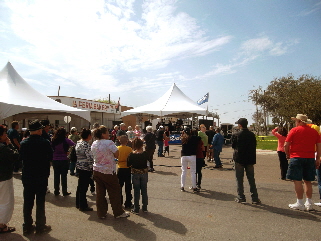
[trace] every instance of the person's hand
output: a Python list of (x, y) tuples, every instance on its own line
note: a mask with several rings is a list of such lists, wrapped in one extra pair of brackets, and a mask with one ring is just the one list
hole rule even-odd
[(11, 144), (11, 142), (9, 138), (7, 137), (5, 141), (6, 144), (9, 145)]

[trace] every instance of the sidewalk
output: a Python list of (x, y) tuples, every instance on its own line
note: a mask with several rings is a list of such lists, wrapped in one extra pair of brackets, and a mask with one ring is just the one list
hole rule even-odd
[[(259, 206), (250, 204), (249, 186), (245, 178), (245, 193), (249, 203), (239, 204), (233, 201), (236, 194), (236, 184), (231, 162), (232, 150), (229, 146), (225, 146), (221, 155), (224, 169), (212, 169), (213, 163), (208, 163), (209, 167), (203, 170), (202, 191), (195, 195), (189, 190), (180, 193), (180, 154), (181, 146), (170, 146), (170, 157), (161, 158), (155, 157), (154, 161), (156, 172), (149, 174), (148, 190), (149, 200), (149, 213), (132, 214), (128, 219), (114, 219), (110, 207), (106, 220), (97, 219), (96, 212), (81, 212), (75, 208), (75, 195), (78, 178), (68, 176), (68, 188), (72, 193), (70, 197), (55, 196), (51, 193), (46, 195), (46, 208), (47, 222), (53, 229), (49, 234), (39, 235), (22, 236), (22, 207), (23, 203), (21, 182), (16, 176), (14, 180), (15, 190), (15, 208), (13, 217), (10, 225), (16, 227), (17, 231), (11, 234), (0, 234), (0, 240), (11, 241), (34, 240), (57, 241), (89, 240), (93, 241), (110, 240), (239, 240), (320, 240), (319, 229), (321, 214), (321, 208), (317, 207), (315, 212), (305, 212), (290, 210), (287, 205), (296, 201), (292, 183), (288, 181), (281, 181), (277, 153), (257, 150), (257, 165), (255, 166), (256, 180), (259, 196), (263, 204)], [(90, 206), (96, 210), (95, 197), (88, 192), (87, 198)], [(53, 193), (53, 173), (52, 169), (48, 187)], [(318, 186), (314, 184), (314, 201), (318, 201)], [(191, 183), (188, 171), (186, 187)]]

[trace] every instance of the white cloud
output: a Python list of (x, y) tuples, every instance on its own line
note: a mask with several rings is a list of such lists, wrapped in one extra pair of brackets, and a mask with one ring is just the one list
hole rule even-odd
[[(183, 12), (177, 12), (176, 1), (144, 1), (141, 7), (142, 16), (135, 15), (134, 0), (117, 0), (106, 3), (102, 0), (91, 1), (81, 0), (74, 0), (66, 1), (62, 0), (48, 1), (36, 0), (32, 2), (17, 2), (7, 1), (7, 4), (12, 11), (11, 22), (11, 27), (16, 35), (28, 43), (23, 53), (19, 53), (25, 63), (29, 62), (29, 66), (37, 66), (42, 70), (59, 78), (80, 84), (91, 89), (114, 91), (120, 82), (115, 73), (119, 71), (129, 72), (141, 70), (164, 68), (173, 61), (177, 59), (209, 54), (230, 41), (231, 36), (223, 36), (216, 39), (209, 39), (194, 18)], [(11, 49), (8, 55), (16, 53)]]

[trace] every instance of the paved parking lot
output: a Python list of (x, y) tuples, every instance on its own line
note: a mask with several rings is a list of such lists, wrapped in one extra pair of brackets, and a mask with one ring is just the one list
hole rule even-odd
[[(51, 193), (46, 195), (46, 208), (47, 222), (53, 229), (50, 233), (42, 235), (30, 235), (25, 238), (22, 234), (22, 203), (22, 184), (18, 177), (14, 177), (15, 191), (15, 208), (13, 217), (10, 225), (16, 227), (17, 232), (9, 234), (1, 234), (0, 240), (11, 241), (34, 240), (56, 241), (89, 240), (195, 240), (321, 240), (319, 232), (321, 217), (321, 208), (316, 207), (316, 211), (308, 212), (290, 210), (287, 204), (295, 202), (295, 197), (292, 183), (288, 181), (281, 181), (278, 160), (276, 152), (257, 150), (257, 164), (255, 168), (257, 186), (262, 205), (240, 204), (233, 201), (236, 194), (236, 185), (231, 161), (232, 151), (229, 145), (223, 149), (222, 158), (224, 169), (213, 169), (210, 162), (208, 167), (203, 169), (203, 178), (202, 189), (200, 193), (194, 194), (189, 190), (180, 193), (180, 152), (181, 146), (170, 146), (170, 156), (163, 158), (155, 157), (155, 165), (156, 173), (150, 173), (148, 185), (149, 205), (149, 213), (132, 214), (128, 219), (114, 219), (110, 207), (109, 214), (105, 220), (98, 219), (95, 212), (80, 212), (75, 206), (75, 196), (77, 181), (76, 177), (68, 176), (68, 188), (73, 194), (67, 197), (55, 196)], [(95, 202), (95, 197), (88, 192), (89, 203), (96, 211)], [(319, 201), (317, 186), (314, 182), (314, 201)], [(245, 179), (245, 193), (250, 202), (249, 187)], [(53, 192), (53, 175), (50, 175), (49, 187)], [(186, 181), (186, 187), (191, 182), (188, 174)]]

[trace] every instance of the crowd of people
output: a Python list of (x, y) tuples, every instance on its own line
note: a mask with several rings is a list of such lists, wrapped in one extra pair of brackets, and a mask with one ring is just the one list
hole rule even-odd
[[(97, 216), (101, 219), (105, 219), (108, 212), (107, 191), (114, 218), (127, 218), (131, 214), (125, 209), (130, 209), (132, 213), (139, 214), (140, 210), (148, 213), (148, 196), (147, 185), (149, 172), (155, 172), (153, 161), (154, 153), (158, 144), (157, 157), (165, 157), (165, 153), (169, 154), (170, 129), (159, 124), (158, 128), (155, 132), (152, 126), (147, 126), (144, 134), (138, 124), (133, 128), (122, 123), (111, 131), (104, 126), (95, 123), (92, 130), (84, 128), (79, 133), (76, 127), (71, 128), (69, 136), (64, 127), (57, 128), (54, 133), (50, 135), (50, 124), (48, 120), (35, 120), (30, 122), (28, 130), (24, 130), (23, 140), (19, 134), (19, 123), (14, 120), (10, 129), (0, 124), (0, 233), (12, 232), (16, 229), (7, 225), (12, 216), (14, 205), (13, 176), (22, 174), (23, 194), (23, 231), (25, 235), (32, 233), (43, 233), (51, 231), (51, 226), (46, 224), (45, 205), (45, 195), (49, 192), (48, 185), (51, 163), (54, 171), (54, 195), (69, 196), (67, 176), (69, 171), (71, 176), (78, 176), (75, 207), (83, 212), (89, 212), (94, 210), (88, 204), (86, 196), (89, 186), (92, 194), (96, 196)], [(277, 150), (280, 162), (281, 180), (293, 180), (297, 202), (288, 206), (292, 209), (313, 211), (311, 180), (314, 181), (316, 170), (320, 165), (321, 146), (320, 131), (316, 125), (312, 125), (306, 115), (298, 114), (294, 119), (296, 126), (287, 134), (286, 128), (280, 127), (271, 131), (278, 139), (278, 146)], [(211, 127), (207, 131), (205, 125), (201, 124), (198, 129), (185, 127), (181, 134), (182, 147), (181, 154), (181, 178), (180, 191), (185, 192), (185, 184), (186, 176), (189, 169), (192, 182), (190, 188), (194, 194), (200, 192), (202, 180), (202, 168), (207, 165), (205, 161), (215, 163), (214, 169), (223, 167), (220, 157), (224, 140), (220, 128)], [(240, 118), (236, 123), (240, 130), (232, 136), (233, 159), (235, 163), (235, 174), (237, 186), (237, 196), (234, 200), (239, 203), (246, 203), (244, 192), (244, 172), (249, 182), (252, 204), (261, 204), (257, 191), (254, 174), (254, 166), (256, 162), (256, 136), (247, 128), (248, 122), (246, 118)], [(36, 220), (35, 225), (31, 215), (36, 199)], [(321, 174), (317, 169), (320, 194), (321, 200)], [(304, 192), (306, 196), (306, 202), (302, 201)], [(320, 207), (321, 203), (314, 203)], [(19, 171), (22, 164), (22, 173)]]

